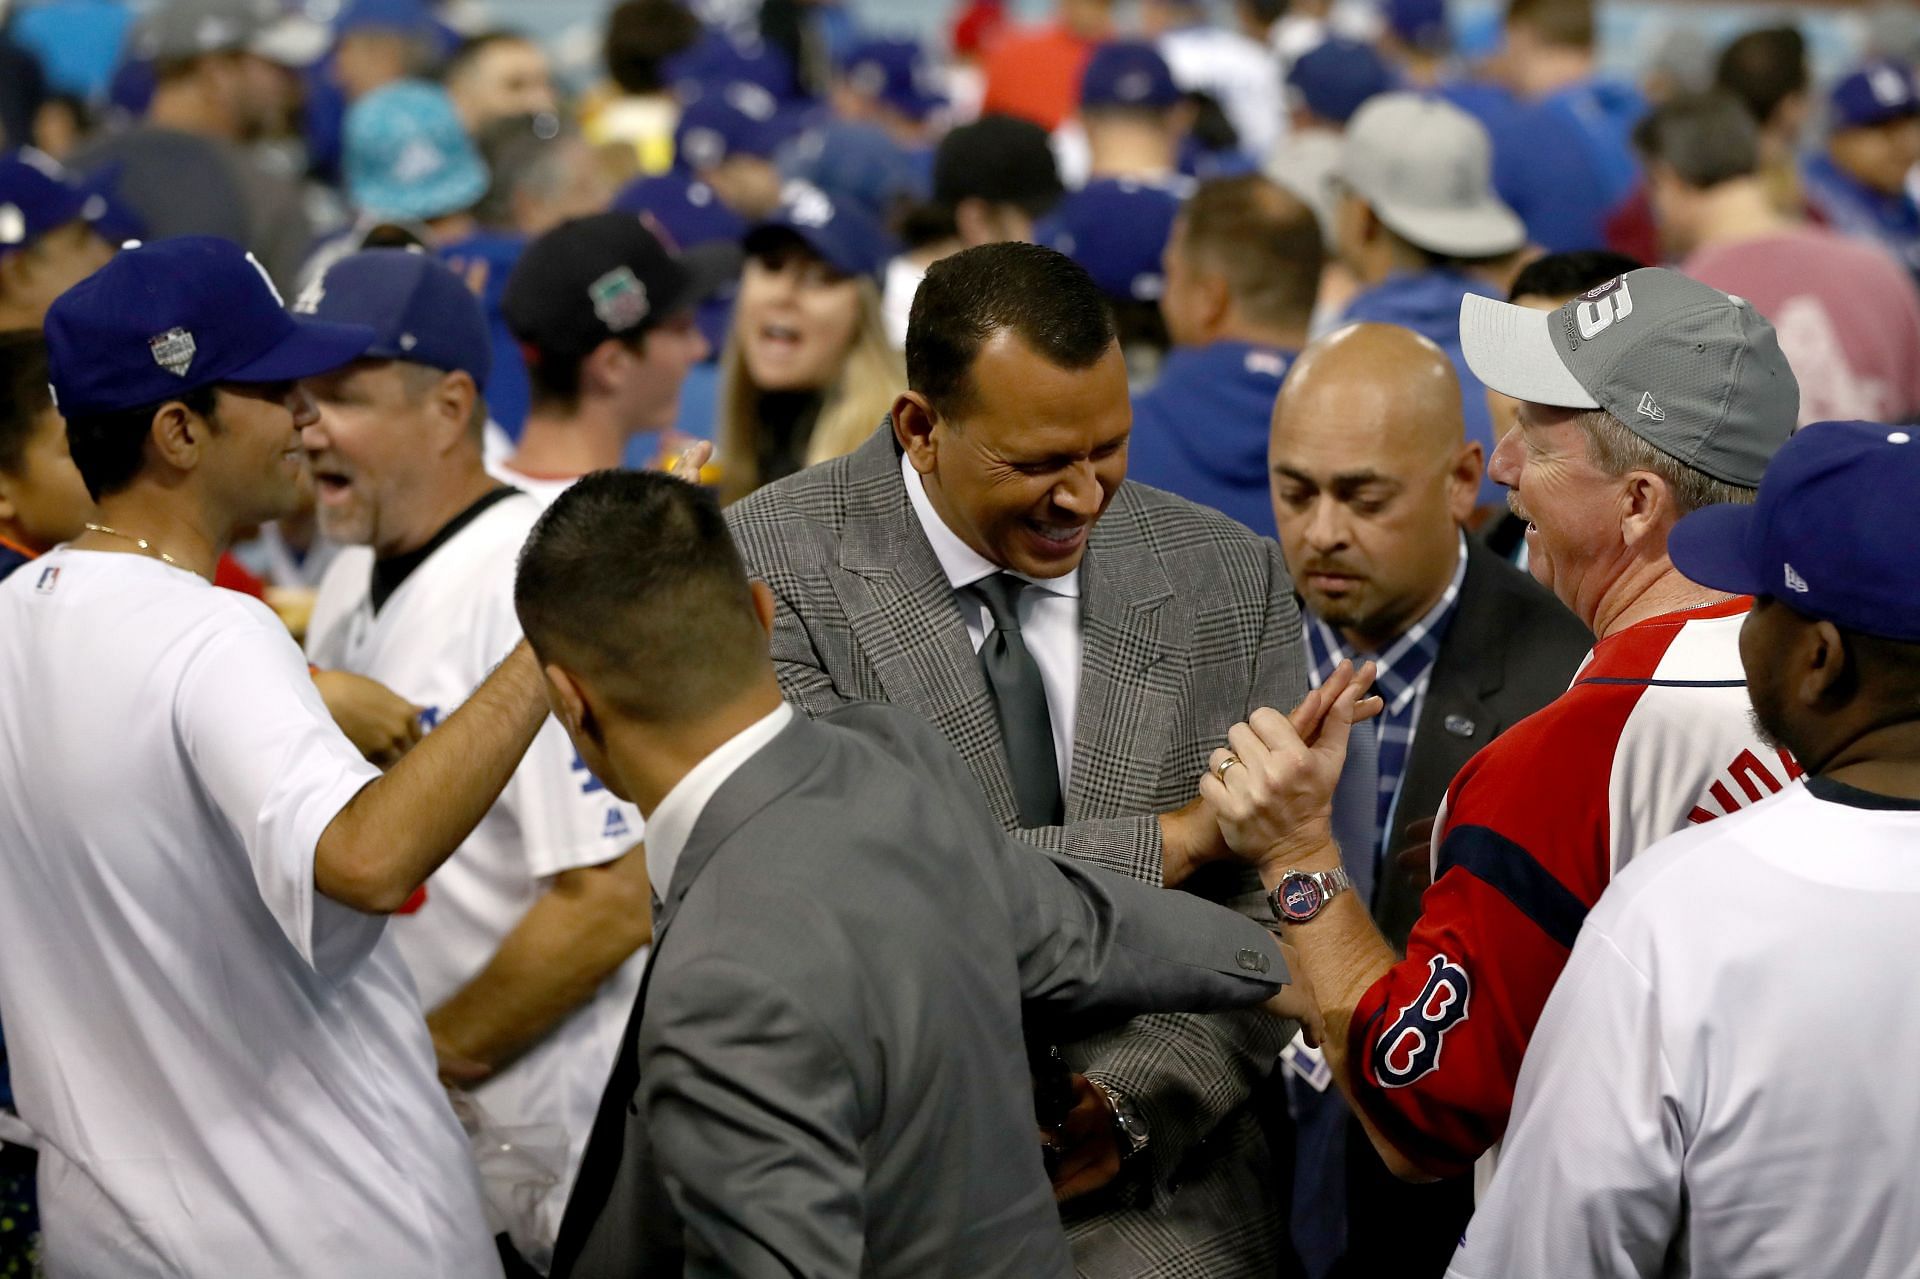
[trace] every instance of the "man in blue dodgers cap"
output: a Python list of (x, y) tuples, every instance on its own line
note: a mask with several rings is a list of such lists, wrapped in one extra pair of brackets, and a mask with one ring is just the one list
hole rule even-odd
[(1802, 178), (1809, 206), (1835, 231), (1881, 242), (1913, 272), (1920, 276), (1920, 208), (1907, 184), (1912, 168), (1920, 162), (1920, 86), (1911, 67), (1884, 60), (1863, 66), (1836, 83), (1829, 97), (1830, 131), (1826, 149), (1805, 161)]
[(297, 646), (264, 605), (210, 585), (216, 559), (238, 529), (285, 514), (310, 482), (300, 434), (318, 419), (298, 381), (357, 359), (375, 333), (289, 315), (255, 261), (227, 241), (188, 236), (126, 251), (56, 301), (46, 321), (52, 383), (81, 474), (101, 509), (86, 533), (0, 585), (7, 649), (0, 657), (0, 930), (10, 941), (0, 989), (21, 1116), (43, 1140), (41, 1178), (48, 1268), (56, 1273), (138, 1275), (312, 1271), (403, 1276), (499, 1273), (465, 1136), (435, 1078), (432, 1044), (386, 921), (464, 839), (506, 784), (547, 714), (538, 668), (523, 646), (455, 713), (383, 777), (331, 722)]
[[(511, 598), (515, 560), (544, 504), (488, 475), (481, 459), (490, 346), (481, 306), (456, 274), (424, 253), (385, 249), (357, 253), (333, 265), (300, 304), (321, 320), (368, 324), (378, 335), (360, 360), (308, 380), (320, 417), (304, 434), (317, 482), (320, 525), (330, 539), (347, 545), (322, 580), (306, 637), (310, 660), (375, 679), (418, 705), (429, 730), (465, 699), (521, 637)], [(519, 1252), (544, 1269), (625, 1016), (637, 989), (650, 923), (638, 811), (610, 797), (578, 761), (559, 724), (547, 723), (494, 807), (428, 885), (423, 903), (394, 922), (393, 936), (419, 990), (444, 1071), (470, 1085), (488, 1118), (505, 1130), (554, 1129), (552, 1162), (495, 1199)]]
[(1088, 167), (1081, 171), (1092, 180), (1121, 178), (1158, 185), (1176, 182), (1181, 139), (1191, 121), (1192, 111), (1183, 106), (1182, 95), (1164, 58), (1149, 42), (1118, 39), (1095, 48), (1082, 74), (1078, 121), (1085, 134)]
[(930, 153), (936, 139), (935, 118), (949, 103), (935, 81), (934, 72), (917, 40), (897, 38), (865, 40), (849, 49), (839, 65), (830, 98), (834, 114), (847, 122), (875, 124), (883, 128), (896, 143), (926, 156), (930, 168)]
[(1158, 306), (1165, 287), (1164, 253), (1181, 208), (1184, 191), (1132, 178), (1097, 179), (1068, 197), (1035, 227), (1034, 241), (1067, 255), (1086, 270), (1113, 307), (1121, 345), (1126, 355), (1130, 382), (1137, 387), (1151, 383), (1169, 343), (1166, 321)]
[(1897, 1272), (1920, 1252), (1910, 1153), (1920, 1136), (1920, 1103), (1886, 1069), (1920, 1052), (1920, 1029), (1905, 1016), (1920, 895), (1920, 567), (1910, 534), (1920, 493), (1920, 447), (1913, 430), (1867, 422), (1819, 422), (1800, 430), (1771, 460), (1754, 505), (1709, 507), (1683, 519), (1669, 537), (1673, 564), (1706, 588), (1755, 596), (1739, 642), (1755, 722), (1809, 774), (1743, 812), (1662, 841), (1626, 867), (1586, 919), (1526, 1057), (1500, 1167), (1456, 1257), (1450, 1275), (1654, 1275), (1672, 1255), (1690, 1256), (1696, 1274), (1846, 1276)]
[(98, 227), (109, 211), (104, 195), (90, 193), (71, 181), (52, 158), (28, 147), (0, 156), (0, 331), (39, 328), (53, 299), (104, 264), (112, 256), (112, 247)]

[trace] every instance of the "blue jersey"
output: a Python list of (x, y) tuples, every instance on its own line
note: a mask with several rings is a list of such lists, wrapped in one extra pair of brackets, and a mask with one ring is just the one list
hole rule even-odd
[(1178, 347), (1168, 354), (1155, 385), (1134, 399), (1127, 478), (1165, 490), (1220, 511), (1266, 537), (1277, 536), (1268, 480), (1267, 457), (1270, 415), (1277, 393), (1296, 352), (1224, 340), (1202, 347)]
[[(1459, 315), (1462, 296), (1470, 293), (1497, 299), (1502, 295), (1490, 285), (1474, 277), (1444, 268), (1424, 272), (1396, 274), (1356, 296), (1343, 317), (1343, 323), (1372, 322), (1393, 324), (1409, 328), (1434, 342), (1449, 356), (1460, 381), (1466, 436), (1482, 444), (1484, 459), (1490, 459), (1495, 442), (1485, 388), (1465, 362), (1460, 336)], [(1504, 501), (1504, 489), (1483, 474), (1477, 504), (1495, 504)]]
[(492, 365), (484, 392), (490, 416), (513, 439), (519, 439), (530, 404), (530, 385), (520, 345), (506, 323), (501, 304), (508, 278), (525, 247), (525, 239), (517, 235), (481, 232), (437, 249), (438, 256), (464, 276), (478, 261), (486, 262), (486, 279), (481, 298), (488, 323)]
[(1568, 87), (1520, 107), (1493, 129), (1495, 189), (1525, 222), (1531, 239), (1552, 253), (1604, 248), (1606, 215), (1628, 195), (1640, 176), (1630, 134), (1646, 107), (1637, 91), (1628, 86), (1597, 80)]
[(1807, 160), (1802, 168), (1803, 193), (1808, 204), (1831, 229), (1847, 236), (1879, 242), (1920, 278), (1920, 208), (1908, 192), (1892, 195), (1870, 188), (1839, 168), (1827, 155), (1821, 154)]

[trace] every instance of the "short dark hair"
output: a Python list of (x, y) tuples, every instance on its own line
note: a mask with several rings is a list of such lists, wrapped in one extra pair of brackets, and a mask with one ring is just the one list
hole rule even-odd
[(682, 723), (735, 697), (767, 668), (767, 639), (755, 614), (747, 574), (715, 497), (705, 489), (656, 472), (606, 470), (587, 475), (563, 492), (537, 521), (519, 557), (514, 602), (523, 631), (541, 660), (558, 664), (588, 681), (622, 713), (649, 723)]
[(1811, 81), (1805, 38), (1796, 26), (1784, 25), (1748, 31), (1732, 40), (1719, 55), (1714, 74), (1715, 87), (1737, 98), (1761, 127), (1767, 126), (1782, 103), (1794, 95), (1808, 91)]
[(524, 44), (539, 48), (539, 42), (533, 37), (523, 32), (507, 29), (494, 29), (476, 33), (462, 40), (453, 50), (440, 70), (440, 79), (443, 84), (449, 82), (466, 70), (489, 48), (506, 44)]
[(551, 114), (537, 113), (501, 117), (483, 126), (474, 140), (490, 175), (489, 187), (472, 211), (481, 225), (493, 228), (512, 228), (514, 199), (523, 189), (550, 195), (565, 179), (566, 147), (580, 136), (569, 120)]
[(1011, 331), (1026, 345), (1058, 367), (1077, 370), (1097, 364), (1117, 339), (1111, 307), (1089, 274), (1061, 252), (1020, 241), (975, 246), (935, 262), (916, 292), (910, 314), (904, 354), (909, 388), (923, 395), (944, 416), (963, 411), (972, 396), (971, 369), (981, 347), (998, 332)]
[(25, 452), (43, 414), (52, 407), (46, 346), (38, 330), (20, 330), (0, 333), (0, 472), (18, 476), (23, 466)]
[(1316, 215), (1308, 205), (1263, 176), (1248, 174), (1203, 182), (1184, 205), (1180, 220), (1180, 249), (1187, 257), (1201, 259), (1224, 276), (1234, 300), (1248, 318), (1269, 326), (1288, 327), (1309, 322), (1318, 298), (1325, 253), (1324, 240)]
[(1645, 264), (1625, 254), (1606, 250), (1581, 250), (1543, 255), (1533, 260), (1518, 273), (1509, 290), (1509, 301), (1528, 296), (1570, 298), (1595, 288), (1630, 271), (1642, 268)]
[(1759, 165), (1759, 126), (1747, 109), (1729, 93), (1713, 92), (1685, 95), (1667, 101), (1648, 113), (1633, 130), (1634, 147), (1649, 161), (1663, 163), (1689, 186), (1702, 190), (1756, 173)]
[(71, 456), (95, 502), (126, 489), (140, 473), (155, 414), (165, 404), (179, 402), (212, 424), (216, 421), (217, 389), (213, 386), (204, 386), (156, 403), (129, 409), (67, 417), (67, 431)]
[(624, 94), (642, 95), (661, 93), (667, 86), (661, 69), (667, 60), (693, 46), (702, 34), (699, 21), (679, 0), (625, 0), (609, 12), (605, 29), (604, 52), (609, 75)]
[(1532, 28), (1547, 44), (1590, 50), (1595, 45), (1596, 29), (1593, 0), (1510, 0), (1505, 17), (1507, 24), (1521, 23)]

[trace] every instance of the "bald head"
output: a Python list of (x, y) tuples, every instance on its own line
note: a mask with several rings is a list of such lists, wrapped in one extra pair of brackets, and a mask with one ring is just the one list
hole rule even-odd
[(1360, 648), (1378, 651), (1419, 619), (1445, 592), (1459, 560), (1459, 528), (1472, 511), (1480, 477), (1481, 448), (1465, 440), (1460, 385), (1448, 357), (1429, 340), (1407, 329), (1380, 323), (1346, 326), (1309, 346), (1290, 369), (1274, 408), (1270, 439), (1271, 482), (1276, 520), (1294, 582), (1308, 608)]

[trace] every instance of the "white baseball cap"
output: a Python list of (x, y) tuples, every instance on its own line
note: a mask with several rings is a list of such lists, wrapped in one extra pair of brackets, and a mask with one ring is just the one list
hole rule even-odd
[(1366, 202), (1386, 227), (1417, 248), (1440, 255), (1462, 258), (1492, 257), (1520, 249), (1528, 237), (1523, 222), (1492, 188), (1492, 146), (1485, 128), (1469, 114), (1441, 100), (1408, 93), (1376, 95), (1358, 110), (1347, 126), (1338, 172), (1341, 183)]

